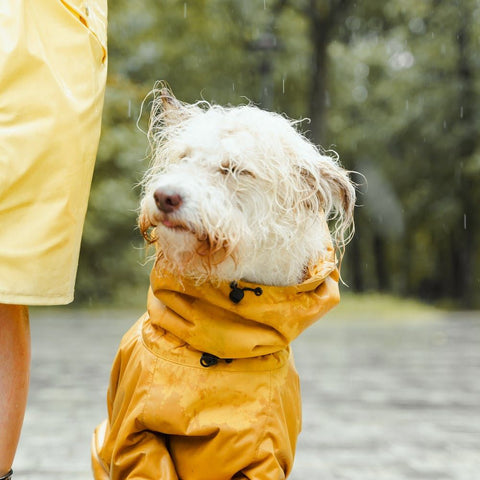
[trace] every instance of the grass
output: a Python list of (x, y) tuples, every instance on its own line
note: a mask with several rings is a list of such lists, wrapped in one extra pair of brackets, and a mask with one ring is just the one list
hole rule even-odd
[(410, 318), (421, 319), (426, 320), (439, 318), (444, 315), (444, 311), (414, 299), (401, 298), (386, 294), (375, 293), (357, 294), (341, 292), (341, 300), (339, 305), (333, 311), (329, 313), (329, 317), (339, 319), (352, 320), (356, 319), (389, 320), (406, 320)]

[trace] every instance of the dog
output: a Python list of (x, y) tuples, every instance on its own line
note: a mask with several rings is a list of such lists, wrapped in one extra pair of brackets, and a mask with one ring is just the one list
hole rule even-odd
[(347, 171), (341, 167), (335, 153), (321, 151), (297, 130), (297, 122), (255, 106), (223, 107), (203, 102), (188, 104), (178, 101), (164, 84), (154, 90), (149, 129), (152, 163), (144, 178), (144, 193), (140, 204), (139, 227), (148, 242), (155, 245), (155, 262), (151, 275), (146, 312), (123, 338), (113, 366), (108, 394), (108, 419), (96, 429), (91, 446), (94, 479), (239, 480), (286, 479), (292, 469), (297, 438), (301, 429), (301, 404), (299, 382), (290, 348), (290, 342), (338, 302), (338, 263), (353, 232), (355, 189)]

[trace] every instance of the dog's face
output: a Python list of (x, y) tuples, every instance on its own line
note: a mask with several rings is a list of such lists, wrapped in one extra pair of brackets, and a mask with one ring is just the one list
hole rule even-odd
[(140, 226), (143, 233), (157, 244), (157, 260), (166, 268), (201, 281), (208, 277), (219, 281), (243, 279), (257, 283), (277, 285), (295, 284), (301, 280), (311, 262), (316, 262), (325, 252), (331, 240), (324, 218), (336, 216), (339, 240), (352, 221), (354, 190), (345, 171), (330, 157), (319, 153), (317, 149), (295, 130), (286, 118), (251, 106), (228, 108), (181, 104), (166, 90), (161, 90), (155, 100), (150, 128), (153, 151), (153, 164), (145, 179), (145, 192), (141, 203)]

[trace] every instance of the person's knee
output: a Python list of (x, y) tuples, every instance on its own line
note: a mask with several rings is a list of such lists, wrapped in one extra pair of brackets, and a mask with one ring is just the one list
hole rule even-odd
[(3, 349), (9, 343), (16, 345), (19, 349), (27, 348), (30, 341), (30, 333), (29, 314), (27, 306), (20, 305), (0, 304), (0, 330), (2, 333), (0, 340)]
[(0, 324), (6, 328), (9, 324), (14, 322), (22, 324), (28, 323), (28, 307), (23, 305), (19, 305), (5, 304), (0, 303)]

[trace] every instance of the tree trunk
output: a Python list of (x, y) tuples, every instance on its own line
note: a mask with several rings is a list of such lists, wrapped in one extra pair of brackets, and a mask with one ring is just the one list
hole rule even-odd
[(463, 11), (463, 18), (461, 27), (457, 34), (458, 44), (458, 74), (460, 87), (459, 98), (459, 114), (462, 134), (459, 139), (455, 174), (459, 180), (457, 184), (457, 195), (461, 202), (462, 210), (456, 223), (452, 236), (454, 244), (452, 246), (455, 277), (452, 286), (452, 292), (455, 298), (461, 301), (463, 307), (472, 308), (474, 303), (475, 234), (478, 227), (476, 223), (478, 214), (478, 207), (475, 203), (473, 197), (475, 189), (475, 179), (472, 174), (464, 171), (464, 166), (475, 152), (477, 147), (478, 137), (475, 126), (475, 114), (477, 101), (474, 88), (474, 74), (468, 57), (467, 48), (469, 39), (468, 34), (468, 12)]
[(374, 253), (375, 265), (375, 269), (377, 280), (377, 287), (378, 291), (383, 292), (387, 291), (389, 289), (388, 262), (386, 258), (385, 247), (385, 240), (377, 233), (375, 233), (373, 239)]
[(362, 264), (362, 257), (361, 253), (362, 249), (360, 243), (360, 239), (357, 235), (349, 245), (346, 257), (349, 261), (349, 269), (351, 272), (351, 284), (353, 291), (360, 293), (365, 291), (365, 285)]
[(329, 18), (322, 18), (318, 15), (313, 15), (310, 26), (310, 33), (314, 50), (312, 60), (312, 71), (310, 93), (309, 116), (311, 120), (311, 131), (312, 139), (315, 143), (320, 144), (325, 141), (325, 115), (327, 103), (327, 88), (326, 84), (328, 33), (328, 26)]
[(310, 19), (310, 37), (313, 49), (312, 62), (312, 69), (309, 98), (309, 116), (311, 120), (311, 136), (313, 141), (318, 144), (325, 142), (326, 122), (326, 111), (328, 104), (327, 79), (328, 61), (327, 49), (330, 42), (332, 32), (347, 14), (347, 9), (353, 0), (309, 0), (308, 5), (304, 12), (305, 16)]

